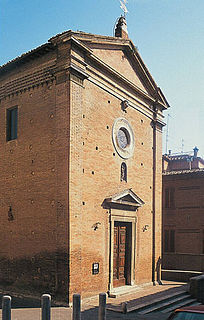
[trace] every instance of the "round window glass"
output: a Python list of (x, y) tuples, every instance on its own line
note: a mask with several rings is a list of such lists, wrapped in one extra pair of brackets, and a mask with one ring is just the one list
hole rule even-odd
[(125, 149), (128, 146), (130, 142), (130, 136), (126, 128), (120, 128), (117, 133), (117, 139), (118, 145), (121, 149)]
[(114, 122), (112, 130), (112, 139), (115, 149), (121, 158), (122, 157), (123, 159), (127, 159), (129, 158), (133, 155), (134, 151), (134, 136), (133, 131), (129, 123), (126, 119), (122, 118), (116, 118)]

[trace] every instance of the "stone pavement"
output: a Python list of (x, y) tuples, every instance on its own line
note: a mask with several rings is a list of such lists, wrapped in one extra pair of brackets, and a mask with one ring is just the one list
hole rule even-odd
[[(163, 281), (163, 285), (159, 285), (155, 286), (149, 285), (138, 286), (136, 290), (130, 294), (126, 294), (116, 298), (107, 298), (107, 305), (119, 305), (125, 301), (129, 301), (148, 296), (158, 292), (163, 292), (171, 288), (180, 288), (183, 283), (179, 283), (167, 281)], [(167, 315), (161, 313), (148, 315), (137, 315), (133, 313), (124, 314), (107, 310), (107, 320), (131, 319), (140, 320), (157, 320), (155, 319), (163, 320), (167, 320)], [(82, 301), (82, 320), (97, 320), (98, 316), (98, 295), (97, 297), (87, 298)], [(12, 310), (12, 320), (41, 320), (41, 312), (40, 308), (17, 308)], [(72, 308), (60, 307), (53, 307), (51, 313), (51, 320), (72, 320)], [(1, 316), (1, 310), (0, 312), (0, 318)], [(151, 295), (150, 299), (151, 301)]]
[[(29, 308), (31, 309), (26, 308), (24, 309), (13, 309), (12, 311), (12, 315), (11, 319), (14, 320), (41, 320), (40, 315), (41, 317), (41, 310), (37, 308)], [(123, 319), (130, 320), (165, 320), (167, 319), (167, 315), (163, 314), (164, 315), (159, 314), (144, 316), (146, 315), (130, 315), (132, 314), (125, 315), (121, 315), (110, 313), (108, 312), (107, 316), (107, 320), (119, 320)], [(67, 309), (69, 308), (53, 308), (52, 311), (51, 316), (51, 320), (71, 320), (72, 318), (70, 310)], [(97, 320), (97, 310), (93, 310), (93, 312), (91, 313), (83, 313), (82, 311), (82, 315), (81, 319), (84, 320)]]

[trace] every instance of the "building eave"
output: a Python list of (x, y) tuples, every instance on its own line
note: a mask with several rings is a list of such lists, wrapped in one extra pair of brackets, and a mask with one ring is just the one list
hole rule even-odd
[(204, 175), (204, 168), (200, 168), (196, 169), (178, 170), (166, 171), (161, 174), (164, 176), (175, 176), (182, 175), (197, 174), (195, 175), (199, 174)]
[(28, 61), (35, 59), (35, 58), (43, 55), (54, 50), (55, 50), (55, 45), (52, 43), (50, 43), (48, 42), (26, 53), (23, 53), (21, 56), (17, 57), (14, 59), (1, 66), (0, 67), (0, 75), (11, 70), (17, 66), (25, 63)]
[[(17, 66), (37, 57), (53, 50), (56, 48), (57, 44), (62, 43), (69, 41), (76, 46), (92, 59), (96, 63), (124, 81), (142, 96), (147, 99), (152, 103), (158, 102), (156, 103), (162, 110), (167, 109), (169, 105), (161, 91), (157, 86), (151, 75), (139, 54), (137, 49), (131, 40), (114, 37), (97, 35), (89, 33), (81, 32), (75, 32), (71, 30), (68, 30), (49, 39), (48, 42), (20, 56), (0, 67), (0, 75), (8, 71)], [(90, 42), (94, 43), (101, 43), (102, 45), (106, 44), (119, 46), (133, 59), (134, 63), (142, 77), (150, 93), (147, 93), (135, 85), (135, 84), (121, 76), (118, 72), (106, 64), (92, 53), (94, 52), (85, 44)]]

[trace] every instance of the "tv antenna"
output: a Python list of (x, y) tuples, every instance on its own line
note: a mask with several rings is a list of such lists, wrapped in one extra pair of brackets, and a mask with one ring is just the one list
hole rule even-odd
[(169, 134), (169, 118), (171, 117), (169, 113), (167, 116), (167, 120), (166, 133), (166, 155), (167, 153), (168, 148)]
[(128, 12), (126, 5), (127, 4), (127, 0), (119, 0), (120, 4), (120, 8), (121, 8), (123, 12), (123, 16), (126, 17), (126, 15)]
[(182, 144), (181, 153), (185, 152), (184, 151), (184, 139), (182, 139)]

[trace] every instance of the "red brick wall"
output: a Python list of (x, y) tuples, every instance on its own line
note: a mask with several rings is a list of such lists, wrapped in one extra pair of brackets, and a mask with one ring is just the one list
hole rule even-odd
[[(203, 255), (203, 240), (204, 220), (203, 216), (204, 200), (204, 177), (203, 172), (199, 173), (183, 174), (167, 176), (163, 175), (163, 230), (168, 229), (176, 230), (175, 231), (175, 254), (190, 254), (186, 267), (185, 265), (186, 270), (193, 270), (191, 261), (192, 259), (191, 254)], [(165, 201), (164, 196), (166, 188), (175, 188), (175, 208), (165, 208)], [(164, 261), (165, 268), (168, 268), (168, 255), (165, 256)]]
[[(8, 81), (28, 79), (36, 72), (49, 67), (49, 75), (45, 73), (43, 81), (34, 85), (2, 99), (0, 105), (0, 126), (4, 132), (0, 135), (0, 186), (1, 211), (2, 219), (0, 236), (1, 244), (0, 258), (6, 268), (0, 274), (0, 281), (5, 282), (4, 271), (8, 270), (8, 281), (10, 285), (29, 287), (42, 292), (48, 289), (53, 295), (61, 294), (64, 300), (68, 294), (80, 293), (84, 296), (94, 295), (99, 292), (108, 290), (109, 274), (109, 256), (110, 252), (109, 241), (110, 228), (109, 223), (109, 211), (102, 206), (104, 199), (130, 187), (146, 204), (136, 212), (137, 222), (136, 228), (135, 279), (136, 284), (152, 281), (152, 239), (153, 227), (152, 222), (153, 172), (153, 138), (152, 115), (149, 110), (150, 104), (137, 98), (137, 94), (129, 90), (128, 86), (123, 87), (107, 74), (103, 74), (94, 66), (90, 64), (89, 78), (83, 81), (80, 75), (75, 73), (71, 75), (67, 67), (71, 59), (69, 43), (65, 41), (57, 46), (57, 52), (50, 53), (18, 67), (18, 75), (15, 70), (1, 77), (1, 85)], [(112, 127), (115, 119), (121, 117), (127, 119), (133, 129), (135, 140), (134, 155), (126, 161), (128, 173), (127, 183), (120, 181), (120, 170), (122, 159), (115, 150), (112, 141)], [(160, 256), (161, 202), (161, 131), (156, 131), (156, 195), (155, 208), (156, 216), (155, 225), (156, 237), (155, 260)], [(6, 143), (6, 109), (18, 105), (18, 139)], [(75, 64), (84, 68), (86, 59), (83, 54), (75, 49), (71, 52), (75, 57)], [(121, 101), (126, 98), (130, 100), (131, 104), (126, 113), (121, 110)], [(92, 275), (92, 265), (95, 261), (100, 263), (100, 271), (98, 275)], [(8, 221), (8, 209), (12, 206), (13, 221)], [(94, 230), (93, 224), (100, 222), (98, 230)], [(136, 78), (134, 70), (129, 79)], [(148, 224), (147, 232), (142, 228)]]
[[(48, 290), (54, 293), (61, 287), (66, 295), (67, 288), (68, 250), (68, 226), (67, 217), (68, 201), (66, 188), (68, 179), (68, 92), (66, 83), (56, 85), (55, 80), (36, 85), (21, 92), (8, 96), (0, 102), (0, 122), (1, 130), (0, 141), (1, 157), (0, 161), (1, 225), (0, 237), (1, 241), (1, 260), (6, 261), (6, 264), (1, 264), (1, 273), (0, 278), (2, 282), (6, 281), (15, 286), (29, 286), (37, 290)], [(50, 54), (46, 57), (37, 59), (18, 68), (18, 76), (13, 72), (9, 73), (6, 81), (15, 81), (16, 77), (25, 78), (50, 64)], [(16, 140), (6, 141), (6, 109), (18, 105), (18, 136)], [(14, 221), (8, 221), (8, 211), (11, 205)], [(3, 272), (7, 269), (8, 277)]]
[[(76, 121), (75, 136), (71, 142), (70, 197), (76, 199), (70, 206), (71, 237), (70, 241), (71, 247), (71, 292), (81, 291), (84, 296), (108, 290), (109, 264), (109, 212), (101, 207), (104, 199), (125, 189), (131, 188), (145, 203), (144, 207), (139, 209), (136, 214), (137, 220), (136, 269), (135, 275), (136, 283), (151, 282), (152, 278), (152, 170), (153, 160), (152, 156), (153, 132), (151, 124), (151, 120), (132, 108), (128, 109), (126, 115), (121, 109), (121, 100), (106, 92), (89, 81), (84, 80), (84, 89), (78, 87), (74, 82), (71, 87), (74, 107), (71, 121)], [(112, 142), (112, 127), (115, 119), (121, 117), (127, 119), (131, 125), (135, 135), (135, 149), (133, 157), (125, 161), (127, 165), (128, 175), (127, 183), (120, 181), (120, 167), (123, 160), (117, 153)], [(161, 253), (160, 248), (161, 236), (161, 133), (157, 131), (157, 141), (158, 145), (157, 154), (156, 197), (156, 262)], [(92, 276), (91, 269), (93, 262), (100, 262), (100, 273)], [(101, 223), (97, 231), (94, 231), (93, 226), (97, 221)], [(143, 225), (149, 225), (148, 231), (143, 232)]]

